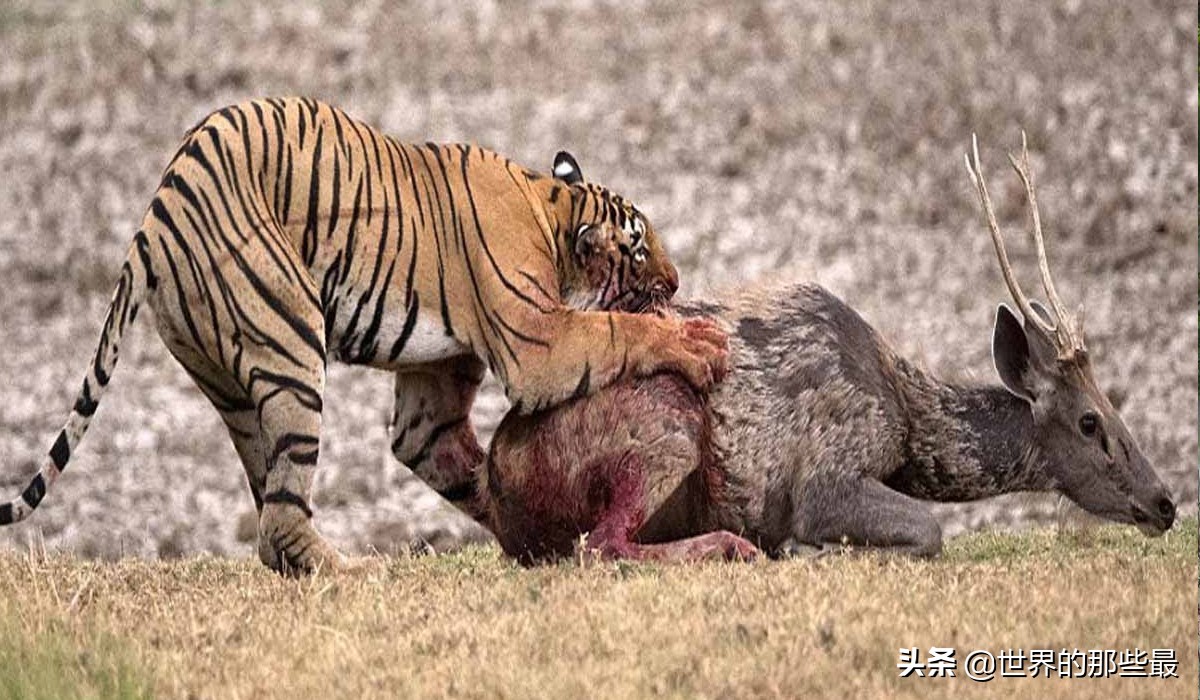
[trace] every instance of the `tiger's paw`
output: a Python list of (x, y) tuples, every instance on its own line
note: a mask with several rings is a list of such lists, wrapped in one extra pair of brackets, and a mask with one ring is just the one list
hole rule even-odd
[(706, 390), (724, 379), (728, 372), (729, 353), (727, 335), (714, 320), (703, 318), (692, 318), (682, 322), (678, 349), (680, 356), (678, 370), (690, 384), (700, 390)]
[(295, 577), (319, 573), (334, 573), (348, 569), (347, 561), (313, 528), (310, 516), (297, 506), (290, 503), (266, 503), (260, 516), (258, 539), (258, 549), (260, 560), (270, 568), (286, 576)]

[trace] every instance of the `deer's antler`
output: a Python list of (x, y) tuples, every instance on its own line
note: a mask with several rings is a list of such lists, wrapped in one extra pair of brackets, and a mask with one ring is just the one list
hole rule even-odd
[(1029, 165), (1026, 136), (1022, 130), (1022, 152), (1019, 160), (1009, 153), (1008, 159), (1024, 185), (1032, 219), (1032, 235), (1037, 253), (1042, 284), (1057, 320), (1055, 325), (1050, 325), (1034, 309), (1029, 299), (1021, 290), (1013, 273), (981, 170), (976, 137), (972, 134), (972, 154), (964, 156), (970, 177), (980, 197), (988, 226), (1006, 284), (1027, 323), (1032, 323), (1056, 343), (1059, 360), (1073, 360), (1076, 356), (1087, 353), (1077, 326), (1061, 301), (1054, 286), (1049, 268), (1034, 187), (1033, 175)]

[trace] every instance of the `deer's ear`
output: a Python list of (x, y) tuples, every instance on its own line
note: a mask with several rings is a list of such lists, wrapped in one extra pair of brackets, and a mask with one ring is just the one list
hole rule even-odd
[[(1030, 319), (1025, 319), (1023, 326), (1031, 360), (1031, 364), (1035, 367), (1048, 371), (1054, 367), (1057, 356), (1057, 349), (1054, 339), (1049, 336), (1035, 323), (1030, 322)], [(1059, 321), (1056, 315), (1044, 305), (1035, 300), (1030, 300), (1030, 306), (1043, 322), (1052, 327), (1057, 327)]]
[(583, 182), (583, 178), (581, 170), (574, 157), (569, 153), (565, 151), (560, 151), (555, 156), (552, 169), (553, 175), (558, 179), (569, 185), (571, 185)]
[(1058, 321), (1056, 315), (1052, 312), (1043, 304), (1035, 299), (1030, 300), (1030, 306), (1045, 323), (1052, 327), (1057, 327)]
[(992, 351), (993, 361), (1001, 382), (1008, 391), (1031, 403), (1036, 399), (1031, 384), (1031, 373), (1030, 350), (1025, 331), (1021, 322), (1013, 311), (1004, 304), (1000, 304), (997, 310), (992, 342)]

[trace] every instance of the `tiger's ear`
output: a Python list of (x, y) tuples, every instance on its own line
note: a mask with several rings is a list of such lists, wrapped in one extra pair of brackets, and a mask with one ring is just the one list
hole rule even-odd
[(580, 167), (572, 155), (565, 151), (559, 151), (556, 155), (554, 159), (552, 172), (555, 177), (569, 185), (572, 185), (583, 182), (583, 178)]

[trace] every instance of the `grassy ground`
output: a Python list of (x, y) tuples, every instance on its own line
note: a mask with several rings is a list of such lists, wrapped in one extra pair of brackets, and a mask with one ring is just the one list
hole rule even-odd
[(128, 700), (153, 697), (152, 685), (140, 668), (136, 668), (121, 650), (121, 643), (106, 634), (80, 636), (71, 626), (56, 619), (45, 620), (36, 631), (27, 631), (11, 608), (5, 605), (5, 613), (0, 619), (7, 636), (0, 643), (0, 698), (7, 700), (71, 700), (87, 698), (98, 698)]
[[(331, 697), (726, 697), (956, 697), (963, 696), (1102, 698), (1184, 697), (1194, 693), (1197, 674), (1196, 601), (1196, 521), (1191, 518), (1161, 539), (1144, 539), (1130, 528), (969, 536), (951, 541), (942, 560), (927, 562), (860, 556), (737, 565), (674, 566), (571, 564), (526, 570), (501, 559), (494, 548), (474, 548), (450, 556), (377, 559), (355, 574), (287, 581), (250, 562), (208, 558), (162, 563), (128, 560), (108, 564), (13, 553), (0, 556), (0, 620), (7, 622), (0, 650), (0, 697), (7, 697), (55, 696), (77, 683), (103, 697), (133, 697), (146, 690), (163, 697), (264, 698)], [(1013, 648), (1173, 648), (1180, 677), (1067, 680), (997, 678), (984, 685), (965, 678), (961, 663), (969, 650)], [(956, 678), (898, 678), (898, 649), (910, 647), (955, 646), (960, 664)]]

